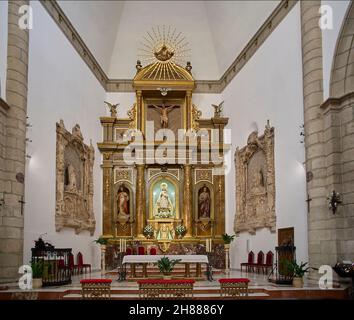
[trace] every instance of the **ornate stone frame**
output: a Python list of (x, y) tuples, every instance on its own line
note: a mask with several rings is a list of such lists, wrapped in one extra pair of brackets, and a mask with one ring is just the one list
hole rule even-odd
[[(77, 235), (84, 230), (88, 230), (91, 236), (94, 234), (96, 222), (93, 210), (93, 177), (94, 149), (92, 144), (88, 145), (84, 144), (79, 125), (75, 125), (71, 133), (65, 129), (63, 120), (56, 124), (56, 202), (55, 225), (57, 233), (64, 228), (74, 228)], [(82, 166), (82, 187), (78, 190), (67, 190), (65, 186), (65, 149), (69, 146), (74, 149), (79, 156)], [(68, 201), (74, 204), (70, 209), (68, 205)]]
[[(237, 235), (241, 232), (246, 231), (252, 234), (255, 234), (257, 228), (270, 228), (271, 232), (276, 232), (275, 197), (275, 177), (274, 154), (274, 128), (269, 126), (269, 121), (265, 128), (263, 136), (259, 136), (257, 131), (252, 132), (248, 138), (247, 145), (241, 149), (237, 148), (235, 154), (236, 190), (236, 210), (234, 226), (234, 230)], [(250, 182), (248, 181), (248, 166), (252, 157), (259, 151), (263, 151), (265, 158), (265, 188), (266, 192), (265, 201), (265, 211), (261, 216), (253, 215), (249, 215), (247, 211), (248, 206), (256, 207), (257, 203), (248, 203), (253, 200), (247, 195), (247, 187)]]

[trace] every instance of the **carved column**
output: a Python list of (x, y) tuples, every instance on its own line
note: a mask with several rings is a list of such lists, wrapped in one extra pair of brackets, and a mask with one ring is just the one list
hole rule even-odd
[(137, 109), (140, 114), (139, 118), (138, 116), (137, 125), (138, 129), (143, 132), (145, 127), (144, 118), (145, 118), (144, 115), (142, 96), (142, 91), (138, 90), (136, 93)]
[(113, 172), (112, 168), (113, 168), (111, 164), (106, 164), (105, 161), (109, 159), (109, 155), (104, 153), (104, 164), (102, 165), (103, 171), (103, 236), (111, 236), (115, 235), (115, 224), (113, 223), (112, 204), (112, 182)]
[(215, 214), (213, 228), (213, 235), (221, 235), (225, 233), (225, 176), (223, 175), (217, 175), (219, 176), (214, 176), (214, 182), (215, 190), (214, 188), (215, 200), (215, 205), (214, 210)]
[(192, 192), (193, 194), (192, 185), (192, 166), (190, 165), (185, 165), (184, 168), (184, 179), (183, 200), (183, 221), (186, 228), (187, 228), (186, 237), (191, 237), (193, 234), (193, 218), (192, 197)]
[(186, 94), (186, 123), (187, 129), (191, 128), (192, 126), (192, 93), (191, 91), (187, 91)]
[(135, 233), (137, 237), (143, 237), (143, 229), (145, 225), (146, 219), (146, 211), (145, 188), (145, 165), (137, 165), (136, 168), (137, 168), (136, 189), (136, 208), (135, 227), (136, 225)]

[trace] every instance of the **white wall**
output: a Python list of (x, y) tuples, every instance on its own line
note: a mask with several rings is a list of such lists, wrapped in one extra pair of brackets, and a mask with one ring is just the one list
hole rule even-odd
[(351, 2), (345, 0), (339, 1), (335, 1), (322, 1), (322, 5), (330, 6), (332, 8), (333, 16), (333, 29), (326, 29), (322, 30), (323, 62), (323, 80), (324, 100), (326, 100), (329, 96), (330, 80), (333, 58), (335, 51), (337, 41), (349, 3)]
[(0, 1), (0, 89), (1, 87), (0, 93), (0, 97), (4, 99), (6, 98), (6, 79), (7, 59), (7, 40), (8, 26), (7, 28), (8, 22), (8, 1)]
[(147, 35), (146, 31), (151, 31), (152, 27), (161, 26), (171, 26), (172, 31), (175, 27), (177, 32), (182, 32), (188, 42), (191, 49), (191, 54), (190, 61), (192, 62), (194, 78), (199, 79), (218, 79), (220, 75), (216, 58), (215, 51), (204, 4), (203, 1), (126, 1), (124, 5), (111, 62), (110, 70), (108, 74), (110, 78), (133, 78), (136, 71), (135, 67), (139, 52), (142, 52), (137, 49), (142, 48), (143, 36)]
[[(101, 127), (99, 121), (99, 117), (105, 114), (103, 102), (105, 95), (104, 91), (96, 79), (51, 18), (39, 2), (31, 2), (34, 14), (34, 28), (30, 32), (28, 110), (29, 121), (33, 126), (28, 133), (28, 137), (34, 141), (28, 145), (28, 153), (33, 157), (27, 162), (26, 175), (26, 191), (24, 249), (24, 263), (28, 262), (30, 258), (30, 249), (40, 234), (45, 233), (44, 239), (50, 242), (58, 248), (73, 248), (74, 256), (80, 250), (83, 254), (85, 262), (93, 264), (94, 269), (99, 267), (99, 248), (93, 242), (101, 233), (101, 196), (102, 184), (100, 163), (101, 157), (96, 145), (101, 139)], [(63, 119), (68, 131), (77, 123), (80, 125), (85, 141), (88, 145), (91, 138), (95, 149), (94, 184), (94, 211), (97, 225), (95, 235), (91, 237), (88, 231), (76, 235), (73, 229), (64, 230), (59, 233), (55, 231), (55, 195), (56, 135), (56, 121)]]
[(206, 8), (209, 23), (212, 35), (218, 62), (219, 69), (222, 75), (233, 62), (260, 27), (280, 2), (279, 0), (273, 1), (204, 1)]
[[(226, 105), (225, 114), (230, 117), (230, 124), (232, 139), (232, 154), (238, 146), (243, 147), (247, 142), (248, 136), (257, 126), (260, 134), (264, 132), (264, 126), (269, 118), (271, 126), (275, 126), (275, 167), (277, 228), (295, 227), (295, 244), (297, 248), (297, 259), (302, 260), (307, 260), (307, 217), (305, 171), (303, 166), (304, 158), (304, 148), (300, 141), (300, 126), (303, 122), (302, 65), (301, 48), (300, 11), (298, 3), (257, 52), (224, 91), (222, 95)], [(270, 233), (269, 229), (257, 230), (256, 235), (251, 235), (246, 232), (241, 233), (232, 246), (231, 255), (231, 264), (233, 268), (239, 268), (241, 262), (247, 261), (246, 242), (250, 239), (250, 249), (257, 253), (260, 249), (266, 252), (273, 249), (277, 244), (277, 233)], [(226, 232), (233, 233), (235, 209), (235, 174), (233, 166), (226, 178)]]

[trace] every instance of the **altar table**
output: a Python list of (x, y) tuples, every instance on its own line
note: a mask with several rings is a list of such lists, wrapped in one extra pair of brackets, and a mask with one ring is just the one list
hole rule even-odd
[(201, 277), (201, 264), (206, 264), (208, 268), (209, 262), (207, 255), (127, 255), (123, 257), (122, 266), (129, 264), (131, 265), (131, 274), (132, 278), (136, 278), (135, 267), (138, 263), (143, 265), (143, 277), (146, 278), (147, 276), (147, 265), (150, 264), (157, 263), (157, 261), (164, 257), (168, 257), (171, 260), (181, 260), (177, 263), (185, 264), (185, 277), (191, 277), (190, 270), (190, 264), (196, 264), (196, 277)]

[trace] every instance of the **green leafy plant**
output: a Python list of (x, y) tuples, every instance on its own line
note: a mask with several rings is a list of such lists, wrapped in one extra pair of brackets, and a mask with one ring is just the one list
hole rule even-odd
[(292, 274), (294, 277), (298, 277), (301, 278), (307, 273), (310, 268), (305, 266), (309, 263), (305, 262), (302, 262), (299, 264), (298, 265), (296, 261), (287, 261), (287, 266), (288, 272)]
[(222, 234), (222, 238), (225, 244), (229, 244), (234, 240), (235, 236), (236, 235), (229, 235), (226, 233), (224, 234)]
[(43, 274), (43, 262), (42, 260), (38, 260), (36, 261), (32, 261), (31, 265), (32, 271), (32, 277), (35, 279), (42, 278)]
[(108, 239), (101, 237), (100, 237), (97, 239), (93, 241), (96, 242), (98, 244), (103, 245), (107, 245), (108, 241)]
[(154, 264), (158, 266), (159, 270), (162, 274), (167, 275), (171, 273), (172, 272), (175, 265), (176, 264), (182, 260), (180, 259), (175, 259), (171, 260), (167, 257), (163, 257)]

